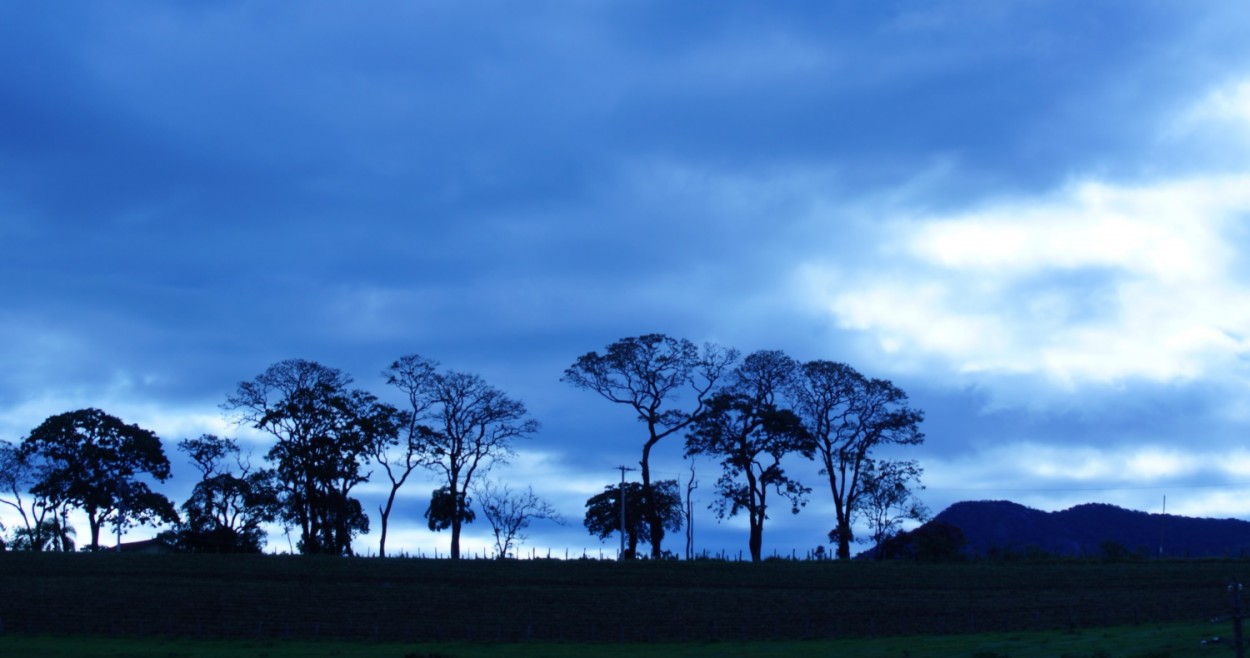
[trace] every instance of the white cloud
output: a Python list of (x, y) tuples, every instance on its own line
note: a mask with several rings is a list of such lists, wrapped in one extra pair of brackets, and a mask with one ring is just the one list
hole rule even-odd
[(1242, 221), (1250, 211), (1250, 175), (1171, 181), (1142, 186), (1121, 186), (1092, 180), (1072, 185), (1047, 198), (1005, 200), (970, 212), (887, 223), (881, 249), (895, 264), (886, 276), (879, 262), (857, 271), (841, 271), (822, 263), (807, 262), (799, 278), (803, 294), (833, 316), (841, 327), (870, 333), (883, 351), (905, 359), (935, 359), (958, 371), (1040, 375), (1064, 385), (1141, 378), (1153, 381), (1191, 380), (1236, 366), (1236, 359), (1250, 351), (1250, 289), (1238, 270), (1238, 239)]

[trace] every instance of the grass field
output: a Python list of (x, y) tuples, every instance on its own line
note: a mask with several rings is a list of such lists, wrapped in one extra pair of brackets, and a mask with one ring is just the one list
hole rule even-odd
[(1193, 658), (1232, 655), (1231, 646), (1203, 646), (1199, 641), (1213, 630), (1209, 625), (1174, 624), (1068, 631), (901, 637), (894, 638), (759, 642), (711, 642), (675, 644), (483, 643), (418, 644), (332, 641), (256, 640), (196, 640), (184, 638), (115, 639), (13, 636), (0, 636), (0, 655), (17, 657), (68, 658), (350, 658), (355, 656), (385, 658), (810, 658), (822, 657), (861, 658)]
[(676, 642), (683, 647), (713, 646), (722, 651), (741, 642), (814, 644), (813, 640), (912, 638), (1049, 631), (1079, 635), (1093, 629), (1131, 625), (1139, 629), (1198, 625), (1183, 641), (1195, 645), (1201, 632), (1228, 635), (1228, 629), (1210, 626), (1209, 619), (1229, 613), (1228, 581), (1246, 571), (1250, 561), (1167, 561), (1112, 564), (1085, 562), (938, 565), (775, 561), (761, 564), (723, 562), (463, 561), (404, 559), (350, 559), (274, 556), (120, 555), (0, 553), (0, 619), (7, 643), (21, 637), (145, 638), (160, 642), (219, 639), (287, 646), (290, 641), (346, 639), (361, 642), (447, 643), (461, 648), (447, 655), (470, 655), (464, 647), (619, 645)]

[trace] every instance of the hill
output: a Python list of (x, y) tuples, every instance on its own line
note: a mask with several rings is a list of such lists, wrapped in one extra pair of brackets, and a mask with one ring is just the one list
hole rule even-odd
[(1144, 556), (1191, 557), (1238, 557), (1250, 555), (1250, 522), (1234, 519), (1196, 518), (1134, 511), (1107, 504), (1090, 503), (1055, 512), (1045, 512), (1007, 501), (971, 501), (954, 504), (936, 516), (930, 523), (946, 523), (959, 528), (968, 542), (966, 552), (973, 555), (1044, 553), (1063, 556), (1095, 556), (1104, 554), (1107, 542), (1114, 542), (1131, 553)]

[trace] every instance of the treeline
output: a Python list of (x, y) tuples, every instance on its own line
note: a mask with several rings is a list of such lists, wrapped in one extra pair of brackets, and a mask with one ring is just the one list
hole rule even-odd
[[(374, 467), (388, 479), (389, 493), (378, 508), (380, 556), (385, 556), (390, 520), (399, 491), (418, 468), (433, 473), (440, 485), (431, 493), (425, 515), (430, 530), (449, 530), (451, 559), (459, 559), (462, 528), (481, 512), (492, 528), (498, 557), (511, 556), (533, 520), (559, 518), (553, 506), (533, 493), (487, 480), (486, 473), (515, 454), (515, 442), (540, 430), (522, 403), (473, 374), (443, 369), (432, 360), (412, 354), (394, 361), (382, 374), (405, 402), (394, 406), (355, 386), (350, 375), (304, 359), (282, 360), (239, 386), (221, 405), (225, 414), (273, 438), (261, 466), (253, 465), (234, 439), (205, 435), (177, 443), (200, 473), (191, 495), (179, 506), (147, 485), (170, 478), (170, 463), (159, 438), (152, 432), (95, 408), (53, 415), (16, 443), (0, 442), (0, 500), (17, 512), (21, 524), (6, 536), (12, 549), (73, 550), (76, 538), (67, 515), (77, 509), (89, 519), (88, 549), (99, 549), (101, 529), (167, 524), (161, 538), (181, 549), (200, 552), (261, 552), (267, 524), (276, 523), (297, 534), (299, 553), (351, 555), (353, 539), (370, 531), (370, 517), (353, 491)], [(816, 460), (836, 513), (829, 536), (839, 558), (849, 559), (853, 523), (864, 520), (876, 545), (897, 534), (904, 520), (927, 518), (927, 511), (914, 495), (922, 472), (916, 461), (878, 458), (881, 446), (921, 444), (923, 412), (910, 407), (905, 393), (887, 380), (867, 378), (848, 365), (829, 361), (798, 362), (779, 351), (759, 351), (743, 356), (736, 350), (655, 334), (622, 339), (579, 358), (564, 372), (563, 381), (629, 409), (645, 428), (639, 465), (641, 482), (610, 486), (586, 502), (585, 527), (601, 539), (623, 531), (629, 558), (647, 543), (654, 558), (672, 555), (662, 547), (667, 532), (677, 532), (693, 511), (674, 480), (652, 480), (651, 457), (658, 444), (674, 434), (684, 439), (685, 456), (703, 455), (720, 462), (714, 509), (720, 518), (744, 514), (748, 520), (750, 557), (761, 560), (764, 522), (774, 508), (799, 513), (813, 490), (784, 469), (793, 459)]]

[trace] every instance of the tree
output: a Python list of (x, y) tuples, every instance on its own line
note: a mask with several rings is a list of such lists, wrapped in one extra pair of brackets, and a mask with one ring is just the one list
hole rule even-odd
[[(590, 533), (602, 540), (621, 530), (621, 485), (609, 485), (602, 492), (586, 500), (584, 524)], [(652, 543), (651, 527), (643, 509), (643, 488), (641, 483), (624, 483), (626, 549), (624, 557), (628, 559), (637, 555), (638, 543)], [(682, 503), (677, 480), (663, 480), (653, 483), (652, 494), (657, 505), (664, 529), (678, 531), (682, 526)]]
[(168, 536), (174, 544), (187, 551), (213, 553), (261, 553), (265, 542), (264, 524), (275, 521), (279, 512), (278, 495), (272, 470), (253, 471), (235, 440), (207, 434), (195, 439), (182, 439), (178, 448), (189, 456), (200, 472), (201, 477), (188, 500), (183, 503), (184, 520)]
[[(514, 453), (513, 442), (536, 432), (540, 425), (529, 416), (525, 406), (487, 383), (480, 376), (454, 371), (433, 373), (434, 364), (411, 354), (392, 363), (388, 381), (409, 395), (413, 422), (426, 425), (428, 430), (422, 433), (420, 464), (439, 474), (444, 484), (434, 493), (428, 514), (431, 530), (451, 529), (450, 557), (459, 560), (462, 526), (474, 518), (466, 494), (472, 486), (474, 477), (497, 463), (503, 463)], [(424, 362), (430, 367), (415, 365)]]
[(59, 521), (61, 508), (45, 498), (37, 496), (28, 499), (23, 496), (38, 482), (38, 467), (33, 462), (34, 456), (22, 456), (18, 447), (7, 442), (0, 442), (0, 502), (13, 508), (20, 516), (23, 526), (14, 530), (13, 545), (14, 550), (42, 551), (46, 548), (56, 548), (63, 543), (53, 540), (59, 535), (63, 535)]
[(72, 552), (75, 547), (76, 530), (69, 524), (66, 515), (62, 513), (37, 522), (32, 526), (15, 528), (12, 539), (12, 549), (30, 551), (51, 551)]
[(172, 502), (151, 490), (141, 478), (145, 475), (163, 483), (170, 475), (170, 465), (159, 439), (153, 432), (123, 421), (98, 409), (90, 408), (52, 416), (35, 428), (22, 442), (18, 453), (22, 459), (37, 459), (40, 463), (38, 481), (31, 489), (31, 493), (47, 501), (55, 508), (65, 504), (80, 509), (87, 515), (90, 529), (90, 549), (98, 551), (100, 528), (110, 520), (120, 525), (177, 522), (178, 518)]
[(876, 449), (888, 445), (914, 445), (922, 443), (924, 437), (919, 428), (924, 413), (909, 407), (907, 394), (887, 380), (867, 378), (846, 364), (827, 361), (812, 361), (803, 365), (792, 392), (796, 407), (815, 443), (821, 463), (821, 474), (827, 476), (835, 508), (836, 524), (833, 535), (837, 542), (839, 559), (849, 559), (853, 520), (860, 507), (863, 480), (861, 474)]
[(495, 539), (496, 557), (501, 560), (512, 556), (511, 552), (514, 547), (519, 547), (527, 538), (523, 531), (535, 520), (550, 520), (563, 524), (560, 515), (552, 505), (533, 493), (532, 487), (528, 487), (524, 492), (514, 491), (507, 485), (497, 485), (489, 481), (485, 481), (475, 487), (474, 493), (485, 517), (491, 525)]
[(811, 490), (786, 474), (781, 465), (783, 456), (797, 452), (810, 460), (815, 447), (794, 411), (778, 406), (779, 398), (790, 384), (797, 366), (794, 361), (779, 351), (759, 351), (747, 356), (731, 375), (728, 385), (709, 400), (707, 411), (696, 421), (687, 437), (687, 455), (710, 455), (721, 460), (722, 474), (715, 486), (720, 497), (713, 503), (719, 518), (732, 517), (745, 509), (749, 525), (749, 548), (753, 562), (762, 560), (762, 538), (764, 521), (768, 518), (768, 495), (770, 488), (790, 502), (792, 513), (797, 514)]
[(353, 555), (352, 540), (357, 533), (368, 532), (368, 520), (359, 501), (349, 495), (354, 487), (368, 478), (364, 468), (377, 443), (398, 432), (398, 411), (362, 390), (349, 388), (353, 379), (336, 369), (299, 358), (275, 363), (251, 381), (240, 383), (235, 394), (229, 397), (222, 408), (240, 413), (240, 420), (272, 435), (277, 440), (266, 456), (275, 466), (281, 520), (300, 529), (299, 551), (309, 554)]
[[(926, 522), (929, 516), (929, 510), (914, 494), (915, 490), (924, 488), (919, 482), (923, 469), (914, 461), (868, 460), (861, 472), (861, 494), (859, 507), (866, 516), (871, 535), (870, 541), (878, 547), (897, 534), (905, 521)], [(878, 558), (883, 557), (883, 553), (877, 551)]]
[[(708, 344), (700, 351), (688, 340), (671, 338), (661, 333), (620, 339), (609, 345), (604, 354), (590, 352), (580, 357), (564, 374), (562, 380), (576, 387), (594, 391), (611, 402), (629, 406), (646, 426), (648, 432), (640, 459), (642, 486), (642, 509), (648, 526), (653, 559), (663, 556), (662, 542), (666, 525), (660, 498), (652, 485), (650, 466), (651, 452), (658, 442), (668, 436), (685, 430), (705, 409), (705, 398), (725, 371), (737, 358), (738, 352)], [(684, 408), (673, 407), (683, 394), (694, 394), (694, 400)]]
[(432, 402), (424, 393), (429, 389), (431, 380), (436, 376), (437, 363), (414, 355), (408, 355), (394, 362), (388, 370), (383, 373), (390, 385), (397, 386), (407, 394), (411, 409), (401, 412), (398, 418), (401, 431), (374, 445), (374, 458), (387, 475), (391, 487), (385, 504), (379, 506), (381, 528), (380, 532), (379, 557), (385, 557), (390, 515), (399, 490), (417, 467), (422, 465), (426, 449), (434, 437), (434, 432), (428, 425), (422, 424)]

